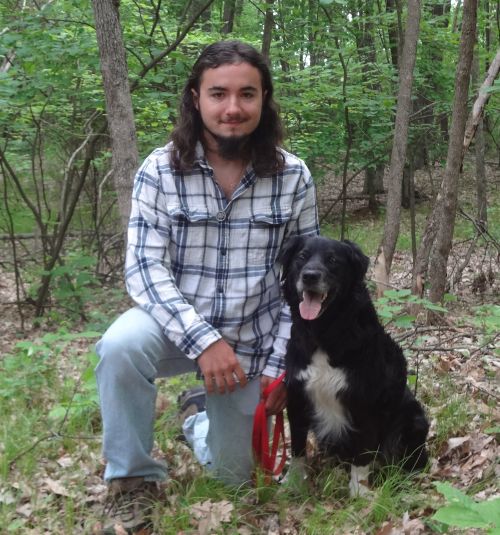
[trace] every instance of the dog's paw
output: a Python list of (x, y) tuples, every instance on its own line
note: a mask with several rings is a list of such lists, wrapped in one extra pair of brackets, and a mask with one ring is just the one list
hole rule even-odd
[(373, 491), (369, 487), (367, 483), (363, 482), (354, 482), (351, 480), (349, 484), (349, 493), (351, 498), (363, 497), (367, 497), (373, 494)]
[(302, 457), (299, 458), (292, 458), (287, 472), (280, 482), (283, 489), (289, 491), (300, 493), (308, 490), (308, 477), (306, 463), (306, 459)]
[(370, 466), (359, 466), (351, 465), (351, 478), (349, 484), (349, 490), (351, 498), (360, 497), (365, 497), (370, 495), (373, 493), (369, 486), (369, 482)]

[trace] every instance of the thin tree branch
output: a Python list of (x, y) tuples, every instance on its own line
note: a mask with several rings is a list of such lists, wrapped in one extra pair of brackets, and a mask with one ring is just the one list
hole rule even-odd
[(188, 22), (183, 30), (172, 44), (159, 54), (152, 59), (137, 75), (137, 78), (130, 83), (130, 92), (132, 92), (138, 88), (140, 80), (144, 78), (149, 71), (157, 65), (160, 61), (177, 48), (186, 36), (192, 27), (205, 10), (207, 10), (215, 0), (208, 0), (192, 17)]

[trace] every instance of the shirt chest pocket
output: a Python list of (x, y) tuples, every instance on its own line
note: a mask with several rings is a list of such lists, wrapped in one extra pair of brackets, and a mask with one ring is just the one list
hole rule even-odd
[(270, 210), (254, 212), (249, 219), (248, 253), (247, 258), (249, 263), (253, 265), (263, 266), (266, 270), (270, 269), (275, 262), (281, 248), (292, 213), (291, 208), (282, 208), (279, 210)]
[(187, 208), (179, 206), (169, 207), (170, 227), (170, 236), (169, 251), (171, 260), (174, 266), (181, 269), (194, 265), (199, 267), (205, 259), (206, 249), (211, 240), (210, 229), (214, 223), (214, 219), (205, 207), (201, 207)]

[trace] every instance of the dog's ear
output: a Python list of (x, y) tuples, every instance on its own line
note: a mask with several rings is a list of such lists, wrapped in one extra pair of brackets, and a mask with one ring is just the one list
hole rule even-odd
[(369, 265), (369, 258), (364, 254), (359, 246), (355, 243), (349, 240), (343, 240), (343, 243), (349, 247), (350, 259), (360, 279), (363, 279), (368, 269)]
[(284, 243), (278, 256), (278, 261), (281, 265), (281, 280), (284, 281), (288, 274), (290, 264), (296, 253), (296, 252), (300, 250), (304, 243), (304, 237), (295, 235), (287, 239)]

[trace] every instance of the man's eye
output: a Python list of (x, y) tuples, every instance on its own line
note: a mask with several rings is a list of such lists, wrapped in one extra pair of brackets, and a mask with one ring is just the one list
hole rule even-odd
[(216, 93), (211, 93), (211, 97), (218, 100), (222, 99), (224, 95), (222, 92), (218, 92)]
[(249, 100), (253, 98), (254, 98), (254, 93), (244, 93), (243, 96), (244, 99)]

